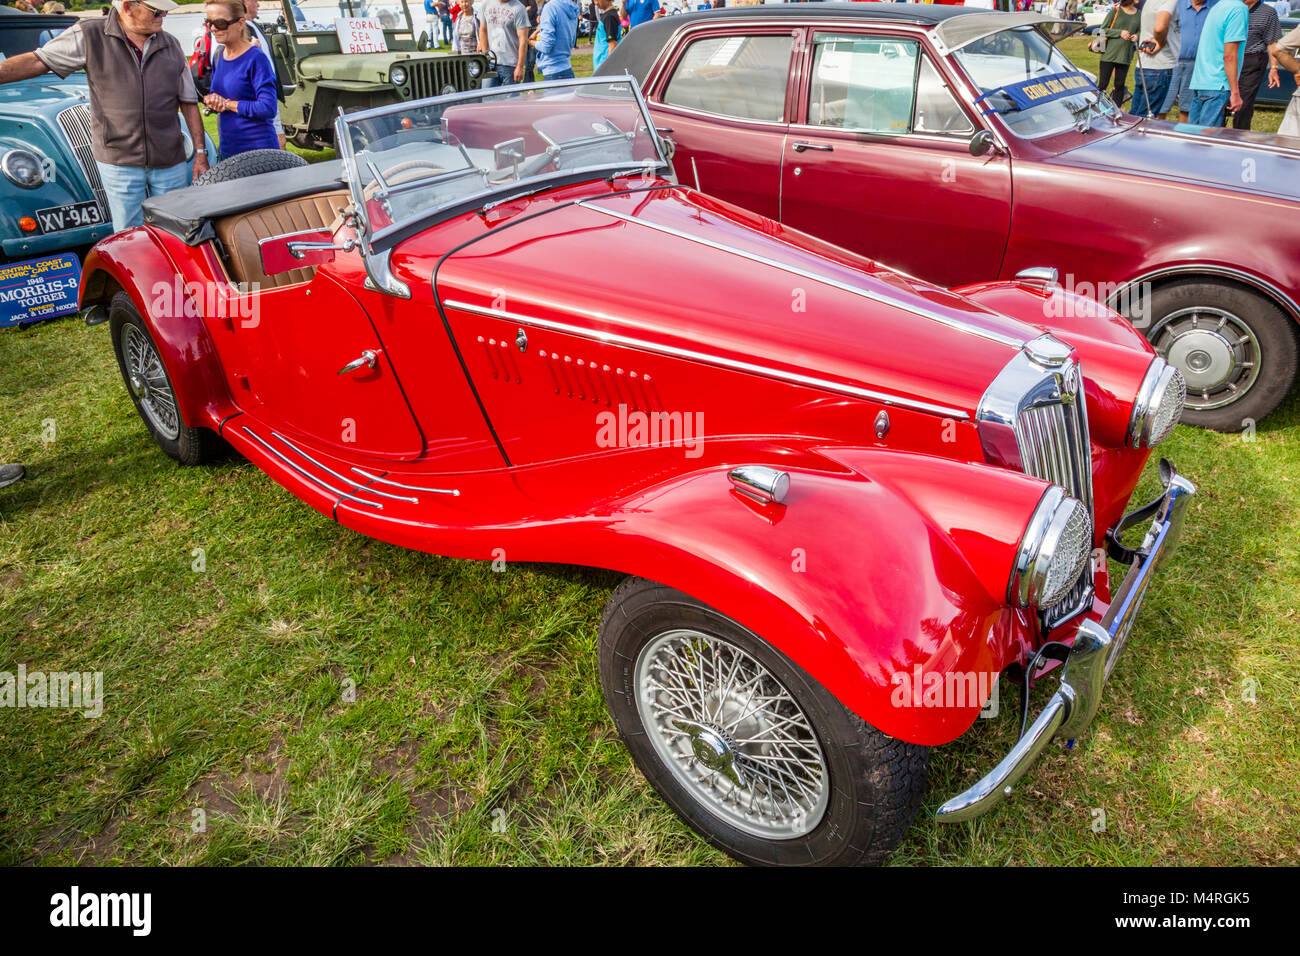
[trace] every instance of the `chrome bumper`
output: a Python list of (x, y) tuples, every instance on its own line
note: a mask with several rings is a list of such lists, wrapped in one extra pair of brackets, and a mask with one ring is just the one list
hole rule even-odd
[[(1006, 756), (974, 786), (943, 803), (935, 815), (940, 822), (964, 822), (984, 814), (1011, 794), (1013, 787), (1055, 739), (1074, 740), (1087, 728), (1097, 712), (1103, 687), (1111, 674), (1131, 632), (1148, 587), (1160, 566), (1174, 551), (1187, 503), (1196, 490), (1194, 485), (1179, 475), (1167, 460), (1160, 461), (1160, 477), (1165, 490), (1160, 498), (1124, 517), (1108, 536), (1113, 556), (1132, 564), (1101, 623), (1086, 619), (1080, 627), (1061, 673), (1060, 685), (1054, 696)], [(1153, 520), (1140, 548), (1130, 551), (1119, 544), (1119, 533), (1149, 517)]]

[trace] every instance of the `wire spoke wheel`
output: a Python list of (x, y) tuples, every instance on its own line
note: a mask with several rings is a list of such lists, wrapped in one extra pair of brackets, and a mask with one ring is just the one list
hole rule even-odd
[(830, 794), (828, 765), (811, 723), (790, 692), (756, 659), (727, 640), (691, 629), (666, 630), (647, 643), (636, 660), (635, 675), (639, 713), (657, 753), (676, 778), (700, 803), (726, 822), (750, 834), (768, 839), (793, 839), (814, 830), (825, 814)]
[(1187, 384), (1186, 407), (1199, 410), (1220, 408), (1239, 400), (1252, 388), (1258, 378), (1261, 362), (1260, 342), (1249, 324), (1233, 313), (1219, 307), (1197, 307), (1177, 310), (1167, 315), (1150, 331), (1149, 339), (1162, 357), (1181, 371)]
[(136, 326), (129, 324), (123, 327), (124, 354), (128, 384), (148, 420), (161, 435), (168, 439), (175, 439), (179, 436), (181, 424), (176, 401), (159, 356), (151, 342)]

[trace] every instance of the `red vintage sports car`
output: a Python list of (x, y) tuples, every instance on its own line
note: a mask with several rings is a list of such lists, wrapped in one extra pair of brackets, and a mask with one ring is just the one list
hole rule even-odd
[[(141, 417), (161, 448), (187, 465), (204, 461), (220, 436), (299, 499), (348, 528), (399, 545), (462, 558), (577, 563), (625, 572), (599, 626), (599, 676), (618, 729), (648, 779), (691, 826), (741, 861), (790, 864), (880, 862), (906, 831), (924, 796), (929, 748), (954, 740), (975, 721), (1001, 674), (1025, 684), (1056, 668), (1060, 687), (1002, 763), (937, 811), (943, 820), (967, 820), (1000, 802), (1052, 741), (1077, 738), (1087, 725), (1195, 488), (1163, 463), (1163, 495), (1125, 516), (1125, 507), (1150, 454), (1179, 420), (1183, 380), (1118, 314), (1055, 287), (1048, 273), (946, 291), (677, 184), (633, 79), (577, 80), (442, 97), (339, 117), (340, 161), (174, 192), (146, 203), (146, 224), (98, 243), (86, 263), (80, 300), (89, 313), (108, 313), (120, 368)], [(1105, 549), (1131, 567), (1117, 588), (1108, 577)], [(583, 266), (618, 282), (574, 283)], [(1069, 322), (1044, 322), (1049, 307), (1071, 310)], [(1141, 526), (1145, 540), (1123, 544), (1124, 529)]]
[[(1052, 16), (908, 3), (812, 3), (726, 9), (656, 20), (633, 30), (598, 71), (603, 76), (630, 74), (641, 82), (655, 121), (676, 143), (675, 167), (681, 182), (929, 281), (949, 287), (1042, 266), (1057, 269), (1067, 289), (1109, 304), (1125, 314), (1184, 376), (1189, 390), (1185, 423), (1238, 431), (1267, 416), (1286, 398), (1296, 378), (1300, 313), (1300, 153), (1295, 138), (1146, 120), (1123, 114), (1053, 44), (1045, 29)], [(1068, 327), (1072, 316), (1046, 316)]]

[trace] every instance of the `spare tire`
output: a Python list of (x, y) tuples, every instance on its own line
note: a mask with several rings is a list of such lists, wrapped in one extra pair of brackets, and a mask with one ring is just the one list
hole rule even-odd
[(295, 153), (278, 149), (258, 149), (240, 153), (219, 162), (193, 181), (193, 185), (204, 185), (240, 179), (268, 172), (306, 166), (307, 162)]

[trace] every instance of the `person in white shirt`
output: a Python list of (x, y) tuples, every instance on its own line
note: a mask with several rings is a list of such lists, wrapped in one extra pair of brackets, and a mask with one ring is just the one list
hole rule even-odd
[(1158, 116), (1168, 95), (1177, 61), (1180, 39), (1176, 10), (1177, 0), (1147, 0), (1142, 9), (1134, 93), (1129, 109), (1132, 114), (1142, 116)]
[(1278, 130), (1279, 134), (1285, 136), (1300, 137), (1300, 62), (1296, 59), (1300, 51), (1300, 27), (1297, 27), (1269, 46), (1269, 52), (1281, 67), (1293, 73), (1296, 78), (1297, 90), (1289, 102)]

